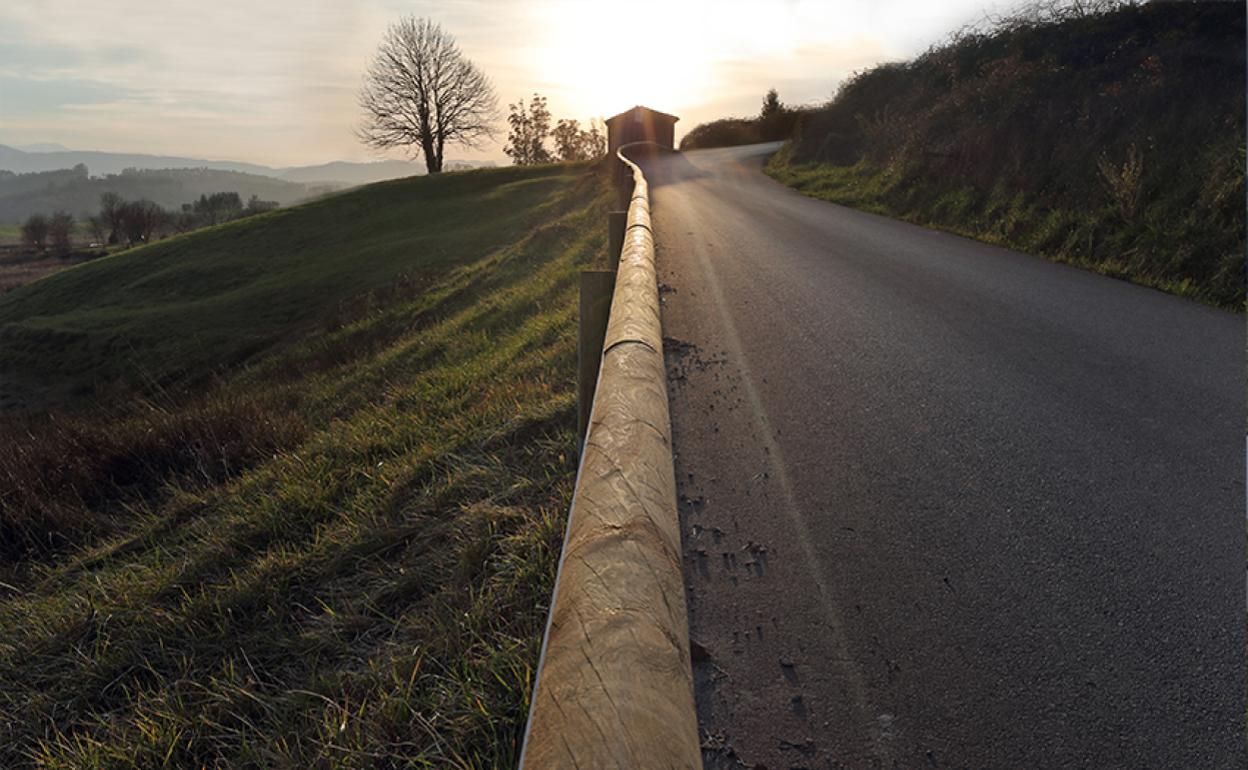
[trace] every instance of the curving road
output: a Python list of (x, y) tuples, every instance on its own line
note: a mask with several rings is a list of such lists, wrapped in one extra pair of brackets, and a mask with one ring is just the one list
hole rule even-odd
[(1044, 260), (799, 196), (760, 172), (769, 145), (673, 155), (650, 163), (692, 638), (705, 766), (787, 768), (1244, 767), (1244, 318)]

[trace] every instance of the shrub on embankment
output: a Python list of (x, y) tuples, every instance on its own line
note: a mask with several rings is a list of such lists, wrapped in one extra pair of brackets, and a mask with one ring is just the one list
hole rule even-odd
[(984, 239), (1227, 307), (1242, 307), (1244, 300), (1245, 198), (1245, 6), (1228, 2), (1120, 4), (1090, 15), (1055, 6), (1002, 21), (986, 30), (965, 33), (909, 62), (880, 65), (848, 80), (826, 107), (805, 117), (794, 139), (768, 164), (771, 175), (807, 194)]
[[(605, 252), (606, 214), (615, 198), (600, 171), (580, 164), (491, 170), (385, 182), (309, 204), (163, 241), (74, 267), (0, 297), (0, 325), (21, 347), (0, 347), (0, 369), (26, 413), (0, 413), (0, 744), (0, 767), (505, 767), (517, 759), (575, 471), (575, 355), (577, 272)], [(39, 389), (62, 379), (71, 387)]]
[(749, 118), (726, 118), (699, 124), (689, 131), (680, 142), (680, 150), (689, 150), (744, 145), (788, 139), (792, 134), (800, 118), (809, 109), (804, 107), (791, 107), (780, 102), (778, 92), (772, 88), (765, 96), (759, 115)]

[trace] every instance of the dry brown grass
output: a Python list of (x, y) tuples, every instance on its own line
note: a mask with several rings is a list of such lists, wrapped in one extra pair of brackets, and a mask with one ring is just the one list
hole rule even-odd
[(224, 481), (300, 439), (307, 429), (302, 419), (289, 410), (274, 407), (272, 399), (229, 393), (172, 408), (148, 403), (127, 416), (114, 419), (96, 413), (89, 416), (61, 415), (0, 423), (0, 562), (47, 555), (70, 545), (85, 545), (89, 539), (110, 532), (136, 505), (155, 506), (171, 487), (192, 491)]
[(0, 294), (73, 266), (87, 260), (80, 257), (65, 258), (57, 256), (33, 257), (8, 250), (0, 249)]

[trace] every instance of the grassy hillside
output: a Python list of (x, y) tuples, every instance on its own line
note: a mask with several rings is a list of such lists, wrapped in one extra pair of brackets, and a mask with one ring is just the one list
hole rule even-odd
[(0, 298), (6, 375), (27, 383), (68, 376), (84, 391), (55, 419), (9, 416), (0, 444), (0, 767), (494, 767), (515, 763), (575, 466), (575, 272), (604, 250), (608, 186), (585, 165), (475, 172), (392, 182), (119, 254), (51, 276)]
[(170, 238), (147, 247), (97, 260), (59, 275), (56, 280), (13, 291), (0, 300), (0, 401), (40, 404), (67, 393), (75, 398), (121, 385), (155, 384), (167, 389), (199, 384), (215, 373), (254, 358), (294, 335), (337, 323), (363, 293), (378, 287), (418, 292), (435, 284), (468, 261), (486, 255), (517, 232), (546, 220), (550, 197), (569, 183), (568, 171), (553, 167), (541, 173), (504, 170), (385, 182), (351, 193), (192, 234)]
[(964, 35), (909, 62), (879, 66), (849, 80), (826, 108), (806, 117), (795, 139), (768, 166), (775, 177), (810, 195), (945, 228), (1228, 307), (1242, 307), (1244, 301), (1245, 193), (1245, 4), (1180, 2), (1127, 6), (1086, 17), (1070, 11), (1017, 17), (985, 32)]

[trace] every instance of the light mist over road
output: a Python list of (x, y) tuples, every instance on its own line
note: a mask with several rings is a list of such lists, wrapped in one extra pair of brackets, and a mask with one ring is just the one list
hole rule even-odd
[(760, 172), (768, 145), (667, 155), (646, 167), (652, 189), (699, 713), (708, 767), (1243, 767), (1244, 763), (1244, 318), (1038, 258), (799, 196)]

